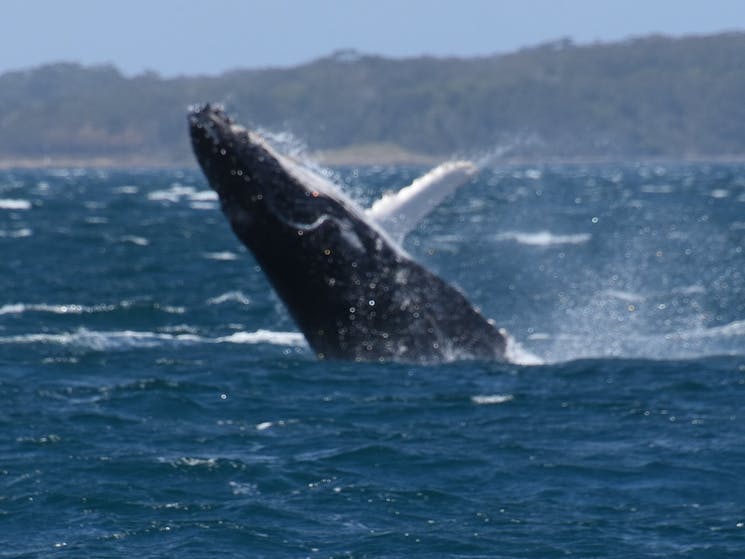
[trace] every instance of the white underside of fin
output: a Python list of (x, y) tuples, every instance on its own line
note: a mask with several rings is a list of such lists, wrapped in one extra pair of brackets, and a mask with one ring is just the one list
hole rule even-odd
[(372, 205), (366, 212), (367, 216), (376, 221), (397, 242), (402, 243), (405, 236), (431, 211), (449, 195), (473, 177), (478, 171), (477, 166), (468, 161), (454, 161), (441, 164), (399, 191), (386, 194)]
[(386, 193), (369, 208), (364, 210), (348, 197), (339, 186), (293, 157), (281, 154), (268, 143), (258, 134), (248, 132), (254, 142), (261, 143), (288, 171), (309, 188), (322, 192), (335, 198), (341, 202), (353, 213), (364, 214), (378, 231), (397, 243), (399, 250), (406, 235), (429, 213), (448, 196), (471, 179), (479, 170), (479, 166), (469, 161), (459, 160), (442, 163), (397, 192)]

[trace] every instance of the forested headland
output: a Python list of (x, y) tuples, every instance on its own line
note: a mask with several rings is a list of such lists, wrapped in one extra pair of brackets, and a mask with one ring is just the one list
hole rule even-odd
[(474, 58), (433, 58), (391, 59), (344, 50), (297, 67), (237, 70), (219, 75), (163, 78), (153, 72), (127, 78), (112, 66), (85, 67), (67, 62), (0, 74), (0, 160), (6, 166), (25, 163), (77, 161), (117, 165), (191, 165), (185, 117), (188, 105), (205, 101), (221, 102), (239, 122), (277, 132), (289, 132), (306, 144), (309, 151), (325, 154), (329, 161), (389, 159), (424, 160), (482, 153), (500, 147), (506, 159), (533, 160), (745, 159), (745, 32), (675, 38), (652, 36), (611, 43), (576, 45), (564, 40), (499, 55)]

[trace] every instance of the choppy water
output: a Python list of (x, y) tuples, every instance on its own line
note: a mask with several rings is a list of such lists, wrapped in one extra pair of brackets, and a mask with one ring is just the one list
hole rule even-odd
[[(410, 236), (405, 248), (416, 258), (462, 288), (484, 313), (508, 329), (526, 352), (544, 360), (539, 366), (465, 362), (426, 366), (316, 362), (253, 261), (231, 233), (202, 177), (195, 172), (18, 171), (0, 176), (0, 557), (562, 557), (740, 557), (745, 547), (745, 414), (745, 166), (627, 166), (513, 168), (488, 170), (441, 207)], [(422, 169), (393, 167), (340, 170), (337, 177), (363, 203), (414, 178)]]

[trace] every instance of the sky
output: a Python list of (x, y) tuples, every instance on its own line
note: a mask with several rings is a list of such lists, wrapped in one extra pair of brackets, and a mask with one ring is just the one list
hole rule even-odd
[(745, 30), (745, 0), (259, 0), (125, 0), (4, 0), (0, 28), (0, 73), (61, 61), (79, 62), (86, 65), (113, 64), (129, 76), (152, 70), (168, 77), (179, 75), (213, 75), (232, 69), (299, 65), (344, 48), (398, 58), (422, 55), (447, 56), (473, 56), (503, 53), (561, 38), (569, 38), (577, 43), (608, 42), (655, 33), (675, 36)]

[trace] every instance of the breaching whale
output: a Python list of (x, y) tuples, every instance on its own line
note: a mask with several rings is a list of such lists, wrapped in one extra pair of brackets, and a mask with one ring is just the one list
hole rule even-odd
[(258, 134), (235, 124), (218, 106), (205, 105), (191, 109), (188, 119), (194, 153), (211, 187), (218, 193), (221, 207), (238, 239), (251, 251), (318, 358), (365, 361), (388, 360), (415, 362), (437, 362), (461, 359), (505, 360), (506, 335), (472, 306), (462, 293), (410, 258), (378, 223), (323, 178), (275, 151)]

